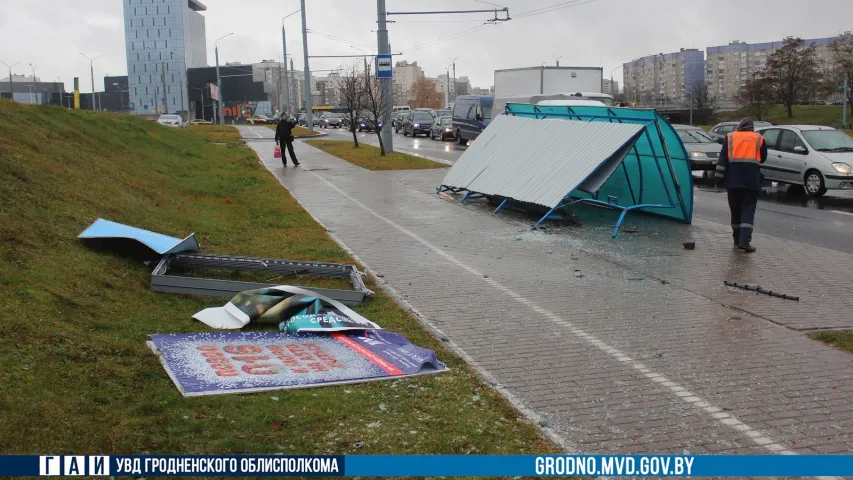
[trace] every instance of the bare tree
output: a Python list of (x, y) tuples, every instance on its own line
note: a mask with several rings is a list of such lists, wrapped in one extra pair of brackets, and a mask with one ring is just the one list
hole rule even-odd
[(381, 99), (382, 95), (381, 80), (371, 73), (371, 67), (367, 64), (362, 79), (363, 107), (359, 115), (361, 120), (376, 134), (379, 141), (380, 151), (380, 156), (385, 156), (385, 147), (382, 139), (381, 132), (382, 127), (381, 121), (391, 109), (393, 105), (382, 105)]
[(838, 36), (830, 46), (831, 55), (830, 59), (831, 75), (827, 82), (827, 93), (834, 94), (841, 88), (846, 79), (849, 88), (846, 93), (848, 103), (853, 103), (853, 33), (847, 32)]
[(803, 39), (789, 37), (784, 40), (782, 47), (776, 50), (768, 56), (766, 67), (764, 74), (772, 89), (777, 100), (786, 106), (789, 119), (793, 117), (793, 105), (813, 99), (819, 81), (818, 64), (815, 45), (806, 46)]
[(426, 78), (420, 78), (414, 82), (410, 89), (409, 94), (409, 104), (414, 108), (430, 108), (437, 109), (442, 106), (443, 96), (436, 88), (435, 82)]
[(713, 109), (716, 104), (716, 98), (711, 95), (708, 85), (704, 82), (695, 82), (685, 94), (687, 103), (697, 110)]
[(355, 63), (344, 68), (341, 73), (339, 81), (339, 94), (342, 106), (346, 107), (347, 111), (345, 115), (349, 121), (349, 128), (353, 136), (354, 148), (359, 148), (359, 144), (356, 133), (359, 122), (359, 114), (364, 107), (364, 73), (359, 65)]
[(761, 72), (756, 72), (741, 90), (738, 98), (741, 105), (747, 109), (748, 112), (758, 120), (766, 120), (768, 114), (770, 109), (774, 103), (775, 96), (772, 84)]

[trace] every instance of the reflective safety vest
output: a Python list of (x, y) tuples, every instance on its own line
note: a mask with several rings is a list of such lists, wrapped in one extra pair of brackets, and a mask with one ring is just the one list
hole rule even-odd
[(729, 163), (750, 162), (761, 163), (761, 148), (764, 142), (763, 136), (758, 133), (749, 131), (735, 131), (727, 135), (728, 153)]

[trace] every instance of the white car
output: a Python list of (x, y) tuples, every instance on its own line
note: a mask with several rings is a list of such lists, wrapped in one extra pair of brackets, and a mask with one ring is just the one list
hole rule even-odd
[(825, 194), (827, 190), (853, 190), (853, 139), (843, 132), (831, 127), (808, 125), (779, 125), (756, 130), (763, 135), (768, 148), (767, 160), (761, 165), (761, 171), (766, 180), (795, 185), (802, 185), (809, 196), (820, 196)]
[(175, 128), (185, 128), (186, 124), (179, 115), (169, 114), (164, 114), (159, 117), (157, 121), (159, 124)]

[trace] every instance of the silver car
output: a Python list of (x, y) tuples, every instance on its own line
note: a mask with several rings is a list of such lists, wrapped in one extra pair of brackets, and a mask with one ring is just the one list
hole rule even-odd
[(763, 135), (768, 148), (768, 158), (761, 166), (761, 171), (766, 180), (795, 185), (803, 185), (808, 196), (820, 196), (825, 194), (827, 190), (849, 190), (853, 188), (853, 138), (835, 128), (809, 125), (787, 125), (756, 129)]
[(677, 125), (672, 125), (684, 145), (690, 160), (691, 170), (695, 170), (709, 172), (715, 170), (717, 161), (722, 147), (701, 128), (689, 125)]

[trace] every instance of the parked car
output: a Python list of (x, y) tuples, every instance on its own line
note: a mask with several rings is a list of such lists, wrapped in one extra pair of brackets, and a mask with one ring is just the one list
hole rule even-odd
[(466, 145), (469, 140), (474, 140), (486, 127), (491, 122), (492, 116), (492, 108), (494, 101), (494, 96), (483, 96), (468, 95), (457, 97), (454, 103), (453, 116), (453, 127), (456, 140), (461, 145)]
[(394, 122), (392, 123), (395, 133), (400, 133), (402, 130), (403, 124), (411, 115), (411, 111), (403, 111), (397, 114), (394, 119)]
[(695, 170), (707, 172), (715, 170), (717, 161), (722, 147), (701, 128), (689, 125), (682, 125), (674, 124), (673, 127), (680, 138), (688, 154), (690, 161), (691, 170)]
[[(709, 135), (718, 143), (722, 144), (727, 134), (735, 130), (739, 122), (737, 121), (720, 122), (709, 131)], [(772, 123), (760, 121), (754, 121), (754, 127), (756, 130), (760, 128), (772, 126)]]
[(298, 125), (303, 126), (307, 126), (307, 115), (304, 113), (302, 113), (298, 115), (297, 120)]
[(262, 114), (258, 115), (254, 115), (248, 118), (247, 121), (248, 124), (270, 124), (274, 123), (272, 118)]
[(212, 124), (212, 122), (202, 119), (197, 119), (190, 121), (189, 124), (194, 125), (208, 125)]
[(170, 114), (163, 114), (158, 118), (157, 122), (161, 125), (168, 126), (174, 128), (185, 128), (187, 125), (182, 119), (180, 115)]
[(409, 115), (403, 123), (402, 129), (404, 136), (412, 135), (413, 137), (419, 134), (429, 135), (431, 127), (434, 121), (432, 114), (426, 111), (420, 111), (416, 110)]
[(440, 138), (441, 142), (448, 138), (453, 139), (454, 137), (452, 121), (452, 117), (448, 116), (441, 117), (437, 117), (431, 126), (430, 137), (432, 139)]
[(320, 117), (319, 124), (320, 128), (342, 128), (342, 119), (340, 114), (334, 113), (325, 113)]
[(802, 185), (809, 196), (822, 196), (829, 190), (853, 190), (853, 138), (835, 128), (809, 125), (768, 126), (757, 131), (763, 135), (768, 148), (768, 158), (760, 167), (765, 180), (794, 185)]
[(437, 110), (433, 112), (435, 117), (438, 118), (448, 116), (448, 117), (452, 117), (452, 109), (440, 109), (442, 110)]

